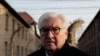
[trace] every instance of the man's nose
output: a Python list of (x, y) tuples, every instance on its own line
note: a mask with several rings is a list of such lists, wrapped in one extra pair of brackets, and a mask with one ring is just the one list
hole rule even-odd
[(54, 35), (52, 31), (50, 31), (47, 33), (47, 37), (50, 38), (54, 37)]

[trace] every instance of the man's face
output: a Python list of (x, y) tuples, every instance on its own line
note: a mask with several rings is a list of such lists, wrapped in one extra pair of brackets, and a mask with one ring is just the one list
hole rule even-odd
[(54, 17), (58, 19), (51, 19), (53, 18), (46, 19), (42, 22), (40, 30), (40, 37), (42, 46), (48, 51), (55, 51), (61, 49), (65, 42), (67, 38), (67, 32), (66, 27), (65, 29), (62, 25), (62, 23), (61, 19), (60, 19), (57, 17)]

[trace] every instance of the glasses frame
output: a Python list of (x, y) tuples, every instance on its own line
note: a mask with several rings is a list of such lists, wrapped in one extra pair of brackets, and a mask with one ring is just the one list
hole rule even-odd
[(53, 28), (41, 28), (40, 30), (40, 34), (45, 35), (47, 35), (51, 30), (52, 34), (58, 35), (56, 34), (59, 34), (60, 30), (64, 28), (55, 27), (51, 27)]

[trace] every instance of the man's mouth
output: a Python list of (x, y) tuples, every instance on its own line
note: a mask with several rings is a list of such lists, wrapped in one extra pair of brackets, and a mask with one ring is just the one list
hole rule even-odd
[(54, 41), (47, 41), (47, 45), (48, 44), (56, 43)]

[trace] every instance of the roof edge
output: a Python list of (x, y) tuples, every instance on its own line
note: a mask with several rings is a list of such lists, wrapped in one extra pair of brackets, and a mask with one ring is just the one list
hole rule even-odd
[(20, 21), (25, 27), (30, 28), (30, 25), (25, 22), (22, 18), (11, 6), (4, 0), (0, 0), (0, 2), (4, 7), (8, 9), (8, 11)]

